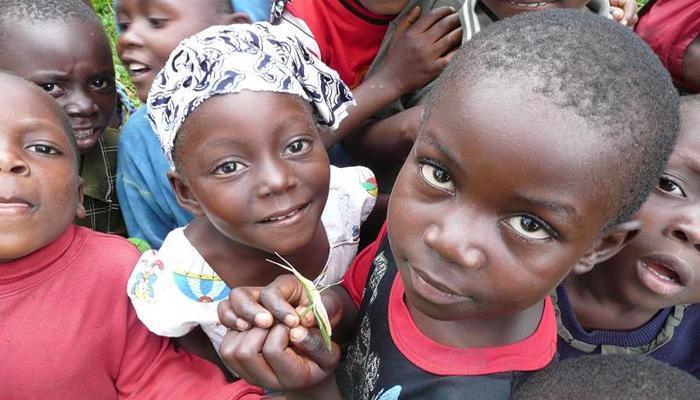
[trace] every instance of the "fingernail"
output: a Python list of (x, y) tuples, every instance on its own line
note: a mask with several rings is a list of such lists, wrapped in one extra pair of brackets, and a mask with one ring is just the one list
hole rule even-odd
[(239, 319), (236, 320), (235, 324), (237, 329), (240, 330), (248, 330), (250, 327), (250, 325), (245, 321), (239, 318)]
[(293, 327), (299, 324), (298, 319), (296, 316), (289, 314), (287, 315), (286, 315), (284, 319), (284, 323), (288, 326)]
[(299, 342), (304, 339), (307, 333), (306, 329), (305, 329), (301, 327), (297, 327), (290, 330), (290, 336), (291, 340), (295, 342)]
[(265, 313), (259, 313), (255, 315), (254, 320), (255, 324), (260, 327), (269, 327), (272, 323), (272, 318), (269, 314)]

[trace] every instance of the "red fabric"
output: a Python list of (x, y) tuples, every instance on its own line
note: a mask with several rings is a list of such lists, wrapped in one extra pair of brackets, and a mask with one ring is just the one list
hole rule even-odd
[(387, 225), (385, 221), (376, 240), (357, 255), (355, 259), (343, 278), (342, 285), (350, 295), (355, 305), (359, 308), (362, 302), (364, 291), (370, 268), (387, 230)]
[(128, 277), (139, 256), (135, 247), (123, 239), (71, 225), (61, 237), (46, 247), (20, 259), (0, 265), (0, 393), (3, 400), (26, 399), (72, 400), (77, 399), (236, 399), (252, 393), (263, 393), (260, 389), (245, 387), (241, 384), (227, 385), (221, 372), (210, 363), (183, 352), (176, 352), (168, 340), (151, 334), (138, 320), (125, 292)]
[(649, 10), (641, 16), (635, 30), (649, 45), (660, 58), (665, 67), (669, 70), (674, 79), (679, 82), (685, 83), (682, 74), (683, 61), (687, 49), (690, 44), (700, 33), (700, 1), (694, 0), (657, 0)]
[(491, 348), (454, 348), (436, 342), (424, 335), (414, 323), (404, 300), (404, 288), (398, 273), (393, 283), (390, 295), (388, 316), (391, 335), (394, 343), (404, 356), (416, 366), (430, 373), (441, 376), (482, 375), (513, 371), (533, 371), (541, 369), (548, 365), (556, 354), (557, 330), (554, 309), (549, 296), (545, 297), (542, 316), (536, 331), (530, 336), (516, 343)]
[(395, 16), (377, 15), (364, 8), (357, 0), (295, 0), (287, 3), (287, 10), (294, 16), (303, 20), (307, 24), (319, 46), (321, 52), (320, 57), (322, 61), (337, 71), (345, 83), (352, 88), (360, 84), (376, 55), (389, 23)]

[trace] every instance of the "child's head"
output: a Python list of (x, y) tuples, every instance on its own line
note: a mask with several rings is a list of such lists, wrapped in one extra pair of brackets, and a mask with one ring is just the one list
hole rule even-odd
[(500, 18), (504, 18), (530, 11), (538, 11), (550, 9), (583, 9), (592, 0), (549, 0), (545, 1), (539, 0), (482, 0), (483, 4)]
[(642, 221), (642, 228), (620, 252), (609, 260), (596, 266), (605, 273), (619, 290), (621, 297), (638, 306), (652, 311), (676, 305), (700, 302), (700, 95), (681, 97), (681, 126), (678, 142), (661, 177), (657, 180), (655, 189), (634, 217)]
[(163, 67), (170, 54), (182, 40), (208, 27), (215, 25), (226, 25), (238, 22), (251, 22), (244, 13), (234, 13), (230, 0), (205, 0), (201, 1), (183, 0), (116, 0), (116, 13), (119, 29), (119, 36), (117, 42), (117, 50), (120, 58), (128, 70), (141, 100), (145, 101), (154, 78)]
[(109, 44), (98, 19), (90, 7), (81, 1), (63, 0), (0, 0), (0, 67), (37, 84), (54, 97), (69, 117), (77, 140), (79, 150), (82, 154), (92, 148), (111, 121), (115, 113), (117, 97), (113, 64)]
[(18, 77), (0, 71), (0, 128), (0, 263), (19, 258), (39, 249), (55, 240), (72, 222), (75, 218), (83, 216), (82, 201), (82, 184), (77, 172), (77, 157), (75, 140), (72, 134), (70, 124), (58, 105), (38, 87)]
[(614, 232), (632, 229), (625, 223), (643, 202), (660, 173), (674, 143), (678, 127), (678, 100), (669, 77), (651, 51), (626, 28), (589, 13), (557, 10), (523, 14), (491, 26), (462, 46), (440, 78), (428, 101), (418, 138), (398, 177), (389, 205), (388, 220), (389, 238), (406, 291), (407, 300), (422, 312), (441, 320), (508, 316), (538, 304), (579, 262), (588, 265), (620, 245)]
[(297, 41), (268, 33), (277, 27), (254, 25), (231, 25), (210, 28), (182, 42), (157, 77), (148, 99), (149, 116), (174, 171), (170, 180), (180, 204), (199, 219), (206, 220), (211, 228), (232, 241), (249, 247), (287, 254), (310, 242), (319, 225), (329, 186), (329, 167), (327, 155), (319, 135), (318, 124), (335, 127), (344, 116), (346, 106), (353, 101), (349, 91), (335, 73), (305, 51)]
[(570, 358), (554, 364), (543, 370), (534, 373), (523, 383), (514, 390), (511, 399), (516, 400), (557, 400), (561, 399), (592, 400), (614, 400), (625, 399), (646, 400), (669, 399), (678, 400), (697, 399), (700, 393), (700, 382), (690, 374), (647, 356), (623, 354), (613, 354)]

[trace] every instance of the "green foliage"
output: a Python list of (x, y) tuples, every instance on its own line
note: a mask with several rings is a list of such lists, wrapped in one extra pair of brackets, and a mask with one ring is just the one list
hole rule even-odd
[(116, 76), (116, 80), (124, 86), (129, 96), (136, 105), (140, 104), (139, 100), (133, 85), (130, 80), (128, 72), (118, 58), (115, 46), (117, 34), (115, 15), (112, 0), (92, 0), (93, 7), (101, 20), (102, 24), (109, 39), (112, 50)]

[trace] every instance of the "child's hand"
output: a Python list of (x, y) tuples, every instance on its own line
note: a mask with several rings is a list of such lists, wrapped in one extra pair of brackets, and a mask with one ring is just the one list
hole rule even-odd
[[(263, 288), (257, 287), (240, 287), (232, 289), (227, 301), (220, 302), (218, 306), (218, 312), (221, 323), (230, 329), (242, 331), (249, 329), (253, 326), (260, 328), (270, 328), (276, 318), (290, 328), (294, 328), (300, 325), (299, 315), (309, 303), (303, 286), (295, 276), (290, 274), (280, 276), (267, 286)], [(342, 317), (342, 300), (334, 298), (332, 290), (327, 290), (320, 294), (332, 326), (335, 326)], [(307, 312), (301, 324), (306, 327), (314, 326), (316, 322), (313, 313)]]
[(462, 30), (458, 14), (450, 7), (441, 7), (431, 10), (427, 15), (420, 17), (420, 7), (416, 6), (400, 22), (396, 30), (388, 51), (386, 59), (376, 74), (391, 85), (395, 85), (400, 94), (409, 93), (422, 87), (440, 74), (461, 42)]
[[(225, 363), (247, 382), (274, 391), (305, 390), (318, 391), (315, 386), (327, 387), (327, 378), (331, 377), (340, 357), (339, 347), (333, 343), (331, 351), (327, 348), (319, 331), (315, 329), (309, 330), (303, 327), (289, 328), (282, 324), (276, 324), (271, 329), (253, 328), (244, 332), (231, 331), (225, 336), (220, 349), (221, 356)], [(310, 398), (313, 396), (302, 396), (302, 398)]]
[(610, 0), (610, 12), (614, 20), (619, 22), (624, 25), (631, 28), (637, 23), (638, 19), (637, 8), (637, 4), (635, 0)]

